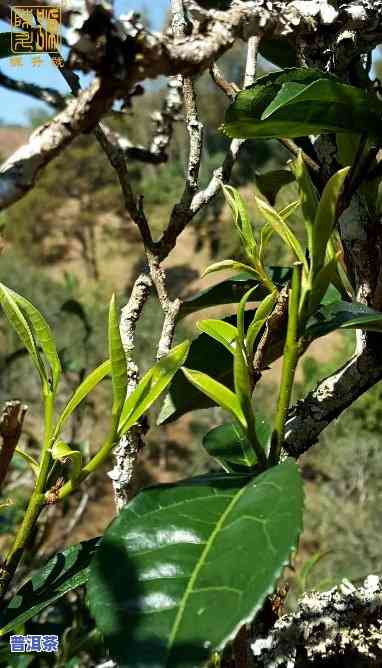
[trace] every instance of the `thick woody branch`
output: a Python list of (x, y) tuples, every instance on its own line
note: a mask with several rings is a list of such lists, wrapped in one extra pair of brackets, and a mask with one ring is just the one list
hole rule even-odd
[(382, 629), (381, 624), (382, 602), (382, 586), (380, 578), (375, 575), (369, 575), (361, 586), (356, 587), (345, 580), (338, 586), (326, 592), (307, 592), (299, 602), (295, 611), (278, 619), (270, 632), (262, 635), (257, 626), (257, 633), (251, 646), (256, 665), (260, 668), (314, 668), (333, 666), (339, 668), (380, 666), (382, 658)]
[[(304, 3), (297, 0), (287, 4), (283, 2), (264, 3), (259, 0), (248, 2), (237, 0), (229, 11), (209, 11), (202, 32), (193, 31), (192, 37), (173, 37), (168, 34), (152, 33), (139, 24), (134, 14), (123, 22), (116, 22), (107, 11), (97, 25), (99, 32), (95, 37), (86, 32), (86, 21), (83, 35), (74, 48), (73, 66), (101, 73), (101, 78), (97, 80), (50, 123), (37, 130), (31, 137), (28, 143), (13, 155), (0, 169), (0, 209), (7, 207), (25, 194), (33, 185), (40, 171), (70, 143), (78, 134), (92, 130), (98, 121), (111, 107), (114, 99), (128, 95), (137, 83), (143, 79), (177, 75), (189, 77), (204, 71), (239, 39), (247, 40), (261, 33), (287, 36), (310, 35), (324, 28), (327, 37), (331, 30), (334, 36), (342, 29), (357, 30), (362, 36), (362, 47), (369, 49), (380, 42), (382, 31), (382, 1), (360, 0), (355, 7), (353, 3), (343, 4), (338, 12), (325, 0)], [(105, 49), (94, 49), (93, 40), (101, 37), (105, 39)]]
[[(157, 245), (157, 252), (159, 259), (165, 258), (175, 245), (178, 237), (186, 226), (199, 211), (210, 203), (220, 190), (222, 183), (229, 181), (233, 167), (238, 157), (241, 148), (246, 140), (234, 139), (230, 144), (222, 166), (214, 172), (208, 184), (204, 190), (200, 190), (196, 189), (191, 199), (187, 198), (187, 189), (180, 203), (175, 205), (172, 211), (169, 223), (166, 229)], [(256, 74), (256, 63), (258, 46), (260, 40), (256, 37), (249, 41), (247, 53), (244, 81), (248, 86), (254, 82)], [(214, 74), (216, 77), (217, 73), (215, 68)], [(222, 76), (219, 71), (218, 76)]]
[(322, 431), (347, 408), (366, 391), (382, 379), (382, 360), (370, 347), (366, 347), (361, 353), (355, 356), (337, 372), (319, 383), (317, 387), (302, 400), (290, 409), (289, 416), (286, 426), (286, 437), (284, 445), (285, 450), (292, 456), (297, 458), (311, 447), (317, 440)]
[(30, 136), (29, 141), (11, 156), (0, 168), (0, 209), (4, 209), (19, 199), (33, 187), (40, 172), (52, 160), (81, 133), (92, 130), (101, 116), (112, 107), (114, 96), (114, 91), (108, 84), (97, 79), (78, 98), (69, 102), (66, 108), (62, 111), (49, 123), (45, 124), (39, 128)]

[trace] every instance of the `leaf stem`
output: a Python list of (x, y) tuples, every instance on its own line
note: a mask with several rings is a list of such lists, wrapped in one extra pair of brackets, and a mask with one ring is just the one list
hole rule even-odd
[[(100, 448), (88, 463), (84, 466), (76, 479), (67, 481), (60, 489), (57, 495), (57, 500), (61, 500), (73, 492), (78, 487), (80, 483), (103, 464), (110, 454), (118, 437), (117, 429), (113, 427), (108, 437)], [(45, 497), (47, 498), (49, 492), (45, 492)]]
[(299, 334), (299, 309), (301, 290), (302, 271), (303, 267), (302, 263), (294, 263), (293, 272), (289, 297), (288, 322), (286, 340), (284, 349), (282, 373), (280, 389), (277, 406), (274, 427), (271, 440), (271, 446), (269, 458), (269, 464), (273, 465), (278, 464), (285, 435), (285, 427), (287, 415), (290, 403), (294, 380), (295, 372), (299, 356), (299, 346), (298, 342)]

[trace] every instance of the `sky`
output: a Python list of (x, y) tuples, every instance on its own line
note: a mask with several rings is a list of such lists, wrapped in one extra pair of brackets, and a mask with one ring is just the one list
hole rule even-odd
[[(32, 82), (38, 85), (52, 87), (62, 92), (66, 92), (68, 88), (56, 67), (51, 63), (49, 55), (42, 55), (43, 62), (38, 66), (32, 66), (32, 56), (24, 56), (21, 66), (14, 66), (8, 58), (0, 61), (1, 71), (14, 79)], [(26, 95), (9, 91), (4, 88), (0, 88), (0, 122), (9, 125), (28, 125), (30, 110), (51, 110), (51, 108)], [(152, 29), (157, 31), (161, 28), (166, 9), (169, 5), (168, 0), (114, 0), (116, 15), (125, 14), (132, 10), (142, 11), (149, 17)], [(0, 21), (0, 32), (8, 32), (10, 27), (7, 23)], [(17, 0), (12, 0), (12, 4), (17, 6)], [(57, 1), (52, 0), (52, 4), (58, 4)], [(33, 6), (33, 0), (29, 3)], [(70, 0), (66, 0), (68, 5)]]

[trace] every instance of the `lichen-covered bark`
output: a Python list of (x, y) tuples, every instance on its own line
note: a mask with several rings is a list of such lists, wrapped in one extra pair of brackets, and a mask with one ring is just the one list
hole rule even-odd
[(359, 668), (382, 666), (382, 584), (379, 576), (371, 575), (366, 578), (362, 586), (356, 587), (347, 581), (329, 591), (320, 593), (314, 592), (306, 593), (299, 602), (294, 612), (279, 619), (272, 630), (263, 637), (260, 633), (256, 634), (251, 646), (257, 668)]

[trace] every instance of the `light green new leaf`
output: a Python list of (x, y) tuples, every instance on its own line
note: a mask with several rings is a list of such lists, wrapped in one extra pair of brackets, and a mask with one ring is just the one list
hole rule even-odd
[(314, 280), (309, 300), (309, 314), (312, 314), (319, 306), (323, 298), (329, 287), (330, 283), (335, 283), (337, 276), (338, 278), (337, 268), (339, 253), (338, 255), (333, 257), (327, 264), (323, 266), (316, 276)]
[(183, 367), (182, 370), (188, 381), (194, 385), (199, 390), (205, 394), (217, 404), (234, 416), (245, 429), (247, 429), (247, 423), (238, 399), (232, 391), (219, 382), (202, 372)]
[(257, 244), (251, 222), (249, 218), (246, 206), (239, 192), (231, 186), (223, 185), (223, 191), (233, 213), (236, 226), (242, 239), (244, 248), (248, 254), (257, 256)]
[(71, 461), (71, 469), (70, 480), (75, 482), (79, 476), (82, 466), (82, 455), (80, 451), (71, 449), (69, 445), (64, 442), (59, 440), (54, 443), (51, 449), (51, 452), (53, 460), (63, 462), (61, 463), (66, 463), (67, 459)]
[(334, 228), (336, 220), (336, 212), (338, 199), (343, 187), (345, 179), (348, 173), (350, 168), (347, 167), (340, 170), (330, 178), (326, 185), (322, 194), (316, 214), (312, 232), (312, 275), (314, 276), (322, 267), (325, 257), (328, 243)]
[(267, 221), (262, 227), (260, 233), (259, 256), (259, 261), (262, 265), (263, 262), (264, 254), (270, 240), (274, 232), (273, 226)]
[(245, 451), (245, 456), (251, 466), (256, 463), (255, 447), (257, 453), (260, 448), (257, 442), (255, 426), (255, 417), (252, 405), (250, 376), (246, 361), (242, 347), (238, 345), (235, 350), (234, 357), (234, 381), (235, 393), (238, 400), (247, 425), (246, 435), (248, 436), (249, 446)]
[(52, 390), (56, 389), (60, 379), (62, 371), (61, 363), (58, 354), (53, 333), (49, 325), (45, 319), (35, 306), (28, 300), (10, 289), (9, 292), (22, 311), (23, 311), (31, 326), (36, 341), (41, 347), (50, 366), (52, 374)]
[(183, 365), (187, 357), (190, 346), (190, 341), (186, 340), (171, 350), (166, 356), (161, 359), (147, 372), (139, 383), (137, 387), (126, 400), (122, 411), (118, 428), (118, 432), (119, 436), (125, 434), (151, 406), (170, 383), (176, 373)]
[(119, 326), (119, 320), (115, 300), (115, 294), (111, 299), (109, 309), (108, 332), (109, 355), (111, 363), (112, 382), (113, 392), (113, 400), (112, 415), (118, 419), (121, 413), (126, 398), (127, 386), (127, 369), (126, 356), (122, 344)]
[(238, 334), (237, 328), (231, 324), (222, 320), (214, 319), (204, 319), (206, 320), (201, 320), (196, 323), (199, 330), (205, 333), (223, 345), (233, 354), (235, 348), (234, 344)]
[(43, 387), (47, 386), (48, 380), (44, 366), (41, 359), (30, 327), (25, 317), (7, 287), (0, 283), (0, 301), (7, 319), (19, 337), (25, 347), (28, 351), (35, 366), (40, 376)]
[(238, 307), (237, 316), (237, 322), (238, 340), (243, 351), (244, 351), (245, 327), (245, 309), (248, 301), (256, 288), (251, 288), (241, 299)]
[(257, 337), (273, 309), (279, 294), (277, 289), (270, 294), (266, 296), (256, 310), (254, 318), (248, 328), (246, 336), (246, 347), (250, 361), (253, 357), (254, 351), (254, 345)]
[(54, 431), (54, 438), (57, 438), (65, 422), (78, 406), (86, 397), (111, 371), (111, 360), (106, 360), (88, 375), (78, 387), (64, 409), (59, 418)]
[(304, 218), (304, 222), (307, 235), (309, 252), (312, 257), (312, 243), (313, 229), (319, 201), (318, 196), (302, 157), (302, 153), (300, 150), (297, 157), (290, 165), (297, 182), (302, 210)]
[(211, 273), (221, 271), (232, 270), (242, 272), (248, 274), (257, 280), (261, 280), (260, 279), (259, 273), (249, 265), (229, 259), (217, 262), (210, 265), (202, 272), (201, 276), (202, 278)]
[(256, 203), (260, 212), (268, 223), (272, 226), (273, 230), (278, 234), (293, 253), (297, 260), (301, 261), (306, 268), (306, 261), (303, 249), (300, 243), (283, 218), (279, 215), (277, 211), (262, 199), (255, 197)]
[(299, 200), (295, 200), (278, 211), (279, 216), (285, 221), (301, 206), (301, 202)]

